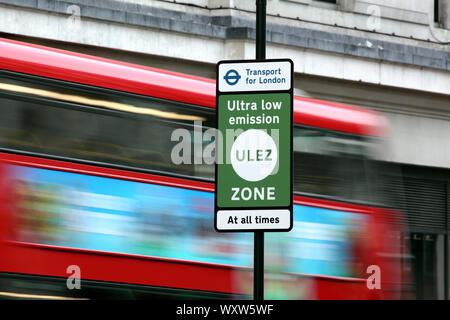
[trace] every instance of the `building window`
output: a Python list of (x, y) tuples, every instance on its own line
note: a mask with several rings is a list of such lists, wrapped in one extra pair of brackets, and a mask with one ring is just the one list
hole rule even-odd
[(434, 21), (435, 23), (439, 23), (440, 21), (439, 17), (440, 13), (439, 8), (439, 2), (441, 1), (437, 0), (434, 0)]
[(330, 9), (336, 9), (337, 3), (337, 1), (335, 0), (315, 0), (311, 3), (315, 6)]

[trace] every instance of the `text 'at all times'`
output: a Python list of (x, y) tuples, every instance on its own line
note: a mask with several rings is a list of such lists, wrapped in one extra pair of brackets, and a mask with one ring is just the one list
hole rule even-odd
[[(279, 217), (272, 217), (252, 216), (248, 216), (240, 218), (240, 225), (241, 224), (250, 224), (254, 223), (259, 224), (265, 224), (272, 223), (270, 224), (279, 223)], [(239, 222), (239, 218), (236, 216), (229, 216), (227, 224), (238, 224)]]

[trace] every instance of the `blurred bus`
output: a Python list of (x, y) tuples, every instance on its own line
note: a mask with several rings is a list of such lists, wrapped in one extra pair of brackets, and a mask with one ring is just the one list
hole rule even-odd
[[(252, 298), (253, 233), (216, 233), (213, 226), (214, 166), (202, 153), (214, 144), (214, 139), (204, 133), (215, 126), (215, 81), (4, 39), (0, 39), (0, 209), (0, 298), (53, 299), (86, 299)], [(377, 192), (379, 184), (371, 157), (376, 156), (387, 134), (385, 122), (381, 116), (371, 111), (324, 101), (294, 97), (294, 227), (290, 233), (267, 233), (265, 238), (265, 299), (401, 299), (403, 277), (401, 270), (398, 213), (383, 206)], [(202, 146), (201, 150), (185, 150), (191, 164), (174, 164), (170, 158), (180, 140), (172, 133), (177, 129), (186, 129), (193, 141)], [(369, 266), (378, 266), (381, 272), (381, 289), (370, 289), (367, 283)], [(67, 285), (78, 274), (81, 278), (81, 289), (69, 289)]]

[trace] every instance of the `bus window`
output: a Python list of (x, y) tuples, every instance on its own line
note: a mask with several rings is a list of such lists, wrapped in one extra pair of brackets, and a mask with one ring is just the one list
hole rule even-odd
[(193, 176), (209, 179), (214, 179), (214, 169), (212, 165), (205, 166), (194, 162), (194, 151), (191, 143), (186, 151), (188, 163), (176, 164), (171, 159), (173, 147), (179, 143), (181, 138), (172, 139), (172, 135), (177, 129), (184, 133), (183, 138), (194, 137), (194, 121), (201, 121), (203, 132), (215, 124), (214, 111), (206, 108), (191, 106), (175, 102), (123, 93), (111, 90), (92, 88), (45, 79), (36, 80), (23, 75), (21, 78), (0, 75), (0, 105), (2, 112), (0, 123), (0, 150), (30, 153), (63, 159), (87, 161), (96, 164), (103, 164), (142, 170), (150, 170), (174, 175)]
[(370, 192), (367, 175), (365, 162), (370, 151), (370, 142), (359, 136), (355, 136), (346, 134), (340, 134), (318, 129), (310, 128), (294, 127), (294, 192), (308, 194), (321, 195), (350, 200), (363, 201), (370, 201)]

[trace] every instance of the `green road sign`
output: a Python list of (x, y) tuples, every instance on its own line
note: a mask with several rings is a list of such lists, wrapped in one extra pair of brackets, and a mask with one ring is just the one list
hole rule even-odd
[(217, 64), (217, 119), (218, 137), (216, 141), (217, 160), (216, 166), (215, 213), (215, 227), (217, 231), (289, 231), (292, 227), (292, 153), (293, 65), (291, 59), (251, 61), (222, 61)]

